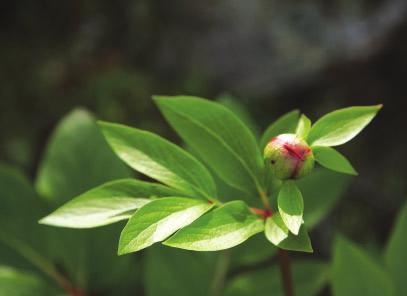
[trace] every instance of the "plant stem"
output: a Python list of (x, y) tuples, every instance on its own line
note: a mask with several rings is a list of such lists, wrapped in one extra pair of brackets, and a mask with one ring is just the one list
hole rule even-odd
[[(287, 251), (279, 248), (278, 251), (278, 256), (280, 265), (281, 277), (283, 286), (284, 296), (294, 296), (292, 277), (291, 273), (290, 260), (289, 255)], [(266, 209), (264, 217), (266, 218), (272, 215), (270, 204), (267, 195), (266, 191), (259, 190), (260, 197), (265, 208)], [(253, 210), (257, 215), (260, 212), (255, 209)]]
[(293, 285), (291, 273), (290, 260), (289, 255), (287, 251), (282, 249), (278, 249), (278, 254), (280, 266), (281, 276), (283, 287), (284, 295), (287, 296), (294, 296)]
[(271, 209), (270, 205), (267, 195), (268, 194), (264, 191), (260, 190), (259, 193), (260, 193), (260, 197), (264, 206), (267, 210), (270, 210)]
[(230, 256), (231, 258), (230, 250), (225, 250), (218, 255), (218, 258), (214, 274), (210, 295), (213, 296), (219, 296), (223, 294), (223, 291), (226, 277), (230, 263)]
[(3, 232), (0, 232), (0, 240), (10, 247), (16, 251), (30, 262), (45, 274), (54, 280), (62, 289), (66, 291), (69, 296), (86, 296), (86, 294), (79, 289), (75, 287), (69, 280), (57, 271), (53, 264), (43, 257), (28, 245), (25, 244), (19, 240), (10, 237), (6, 240), (1, 238), (6, 237)]

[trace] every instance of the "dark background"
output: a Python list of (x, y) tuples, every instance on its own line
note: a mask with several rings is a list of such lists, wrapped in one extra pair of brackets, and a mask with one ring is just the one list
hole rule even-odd
[(384, 108), (370, 126), (353, 141), (340, 149), (349, 158), (360, 173), (333, 213), (320, 227), (320, 231), (326, 231), (325, 225), (331, 225), (356, 241), (380, 247), (388, 236), (396, 215), (406, 196), (406, 158), (407, 40), (407, 0), (269, 1), (252, 0), (206, 1), (175, 0), (149, 1), (20, 1), (2, 1), (0, 11), (0, 161), (17, 166), (33, 177), (50, 133), (62, 116), (77, 106), (83, 106), (94, 112), (98, 118), (124, 123), (154, 131), (179, 142), (150, 99), (152, 94), (185, 94), (214, 98), (223, 93), (231, 94), (247, 107), (262, 129), (284, 112), (298, 107), (313, 120), (333, 109), (351, 105), (384, 104)]

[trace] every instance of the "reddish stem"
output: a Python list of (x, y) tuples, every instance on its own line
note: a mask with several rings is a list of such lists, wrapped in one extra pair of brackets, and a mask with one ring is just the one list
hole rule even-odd
[(294, 296), (293, 285), (291, 273), (290, 262), (289, 256), (287, 251), (282, 249), (278, 249), (278, 254), (280, 266), (281, 273), (281, 277), (283, 285), (284, 295), (287, 296)]
[(272, 216), (272, 211), (269, 209), (263, 210), (265, 209), (254, 208), (250, 208), (251, 211), (255, 214), (261, 216), (266, 219), (267, 218)]

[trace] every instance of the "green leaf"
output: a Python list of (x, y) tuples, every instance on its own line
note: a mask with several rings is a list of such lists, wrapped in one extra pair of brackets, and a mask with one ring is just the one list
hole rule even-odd
[(150, 197), (157, 197), (172, 196), (176, 195), (176, 191), (162, 185), (130, 179), (120, 179), (122, 180), (112, 181), (90, 190), (71, 200), (44, 218), (40, 220), (40, 223), (55, 226), (77, 228), (90, 228), (110, 224), (122, 220), (130, 218), (134, 211), (139, 208), (150, 202)]
[(300, 227), (303, 222), (303, 216), (304, 206), (303, 199), (302, 195), (300, 191), (297, 187), (294, 181), (285, 181), (279, 192), (278, 197), (278, 208), (282, 219), (288, 228), (293, 234), (298, 235)]
[(76, 109), (63, 118), (54, 131), (48, 144), (38, 172), (35, 185), (38, 192), (46, 199), (54, 204), (59, 206), (74, 196), (78, 195), (91, 188), (120, 177), (125, 177), (130, 176), (130, 172), (107, 145), (95, 122), (93, 116), (86, 111), (81, 109)]
[(45, 281), (36, 274), (24, 271), (10, 267), (0, 265), (0, 295), (5, 296), (21, 296), (44, 295), (56, 295), (59, 293), (52, 290)]
[(147, 255), (145, 259), (145, 287), (146, 295), (151, 296), (206, 296), (211, 295), (210, 292), (213, 278), (215, 271), (217, 253), (193, 252), (165, 247), (157, 245), (147, 249)]
[(332, 278), (333, 296), (358, 296), (363, 295), (376, 296), (384, 296), (393, 295), (393, 290), (392, 283), (389, 277), (385, 272), (382, 267), (378, 265), (367, 256), (363, 251), (363, 250), (344, 238), (338, 237), (334, 245), (332, 273)]
[[(48, 145), (39, 172), (36, 182), (37, 187), (53, 209), (58, 207), (75, 196), (109, 181), (129, 177), (131, 172), (115, 154), (105, 140), (93, 117), (84, 110), (76, 110), (65, 116), (54, 132)], [(137, 272), (139, 268), (129, 257), (117, 257), (117, 235), (123, 225), (117, 224), (98, 229), (66, 229), (42, 226), (33, 220), (32, 224), (36, 225), (47, 232), (47, 239), (46, 244), (43, 248), (53, 262), (57, 262), (60, 267), (75, 286), (81, 288), (84, 292), (105, 291), (115, 288), (119, 289), (123, 295), (127, 295), (127, 291), (137, 284)], [(44, 216), (44, 212), (37, 220)]]
[(260, 181), (263, 173), (264, 164), (254, 136), (246, 126), (228, 109), (217, 103), (194, 97), (180, 96), (178, 97), (154, 97), (156, 103), (167, 120), (188, 145), (190, 145), (201, 157), (225, 182), (234, 187), (254, 194), (263, 189)]
[(263, 151), (268, 142), (273, 138), (281, 134), (288, 133), (294, 133), (299, 120), (299, 114), (300, 114), (298, 110), (294, 110), (287, 113), (280, 117), (267, 128), (262, 137), (260, 141), (260, 147), (261, 151)]
[(233, 201), (223, 205), (197, 220), (188, 226), (180, 230), (163, 244), (173, 247), (190, 250), (201, 251), (214, 251), (226, 249), (233, 247), (245, 241), (250, 237), (264, 229), (264, 223), (259, 217), (252, 213), (245, 203), (241, 201)]
[[(255, 235), (249, 240), (244, 243), (237, 246), (230, 250), (231, 252), (231, 264), (232, 268), (238, 268), (255, 265), (274, 257), (277, 253), (277, 248), (270, 246), (269, 242), (265, 236), (261, 235)], [(253, 250), (257, 250), (254, 253)]]
[(343, 144), (349, 141), (362, 131), (365, 126), (368, 125), (382, 107), (382, 105), (377, 105), (373, 106), (359, 106), (340, 109), (327, 114), (318, 120), (312, 127), (308, 136), (308, 142), (312, 145), (317, 146), (335, 146)]
[(299, 120), (296, 130), (296, 135), (304, 139), (306, 139), (311, 128), (311, 122), (309, 118), (304, 114), (302, 114)]
[(186, 226), (198, 218), (206, 212), (211, 209), (213, 205), (207, 202), (187, 198), (173, 197), (169, 197), (155, 200), (149, 203), (143, 207), (132, 216), (123, 230), (120, 237), (119, 248), (119, 255), (137, 251), (150, 246), (155, 243), (164, 240), (178, 230)]
[(307, 232), (304, 226), (301, 227), (297, 236), (291, 234), (286, 226), (283, 221), (279, 213), (274, 213), (272, 217), (267, 218), (265, 226), (265, 234), (268, 240), (276, 246), (282, 249), (297, 251), (309, 252), (312, 253), (313, 251), (309, 237)]
[[(304, 218), (306, 229), (311, 230), (326, 216), (327, 216), (338, 200), (345, 192), (352, 178), (350, 176), (334, 172), (327, 169), (317, 168), (313, 173), (306, 177), (296, 181), (296, 183), (300, 190), (306, 203), (304, 211)], [(276, 248), (270, 247), (265, 236), (258, 235), (244, 243), (232, 249), (232, 265), (237, 267), (246, 266), (250, 266), (258, 264), (266, 260), (270, 260), (276, 253)], [(302, 229), (303, 225), (300, 229), (300, 234)]]
[(152, 133), (129, 127), (123, 125), (101, 122), (99, 124), (106, 139), (118, 156), (129, 165), (136, 170), (167, 185), (177, 189), (192, 196), (204, 197), (210, 199), (216, 198), (216, 190), (214, 182), (209, 172), (197, 159), (176, 145)]
[(44, 247), (46, 243), (46, 234), (42, 228), (37, 222), (40, 217), (44, 214), (44, 206), (27, 179), (17, 170), (7, 166), (0, 165), (0, 226), (0, 264), (12, 265), (26, 269), (33, 269), (42, 263), (42, 259), (38, 259), (44, 255)]
[(353, 167), (347, 159), (340, 153), (334, 149), (330, 147), (324, 146), (313, 146), (312, 149), (316, 161), (321, 165), (331, 170), (352, 175), (357, 175), (357, 173)]
[(301, 191), (303, 197), (306, 202), (306, 206), (304, 210), (304, 221), (306, 221), (307, 228), (311, 229), (325, 217), (334, 206), (340, 197), (344, 194), (350, 183), (351, 178), (350, 176), (334, 172), (326, 169), (321, 168), (319, 169), (315, 169), (313, 173), (306, 177), (296, 181), (297, 185)]
[(244, 104), (236, 98), (228, 94), (224, 94), (218, 97), (218, 102), (220, 103), (232, 111), (251, 131), (255, 136), (257, 140), (258, 136), (259, 138), (259, 131), (258, 126), (246, 107), (246, 104)]
[[(259, 296), (284, 296), (283, 286), (282, 286), (279, 266), (275, 264), (270, 268), (257, 270), (253, 272), (244, 273), (231, 280), (225, 291), (225, 296), (250, 296), (254, 295)], [(308, 296), (317, 295), (327, 283), (329, 272), (327, 265), (319, 261), (304, 261), (294, 262), (292, 266), (294, 293), (297, 296)]]
[(395, 284), (396, 291), (395, 295), (407, 295), (406, 275), (407, 273), (407, 252), (406, 254), (407, 246), (407, 204), (405, 204), (400, 213), (395, 224), (395, 226), (385, 250), (385, 261), (387, 269), (389, 273)]

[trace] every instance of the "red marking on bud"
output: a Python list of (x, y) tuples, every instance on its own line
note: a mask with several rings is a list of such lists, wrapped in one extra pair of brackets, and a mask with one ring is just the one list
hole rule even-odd
[(295, 161), (295, 165), (292, 173), (291, 178), (296, 178), (298, 175), (302, 163), (305, 159), (305, 158), (311, 151), (311, 149), (307, 147), (300, 147), (295, 145), (291, 145), (284, 142), (283, 147), (286, 150), (290, 156), (294, 157)]

